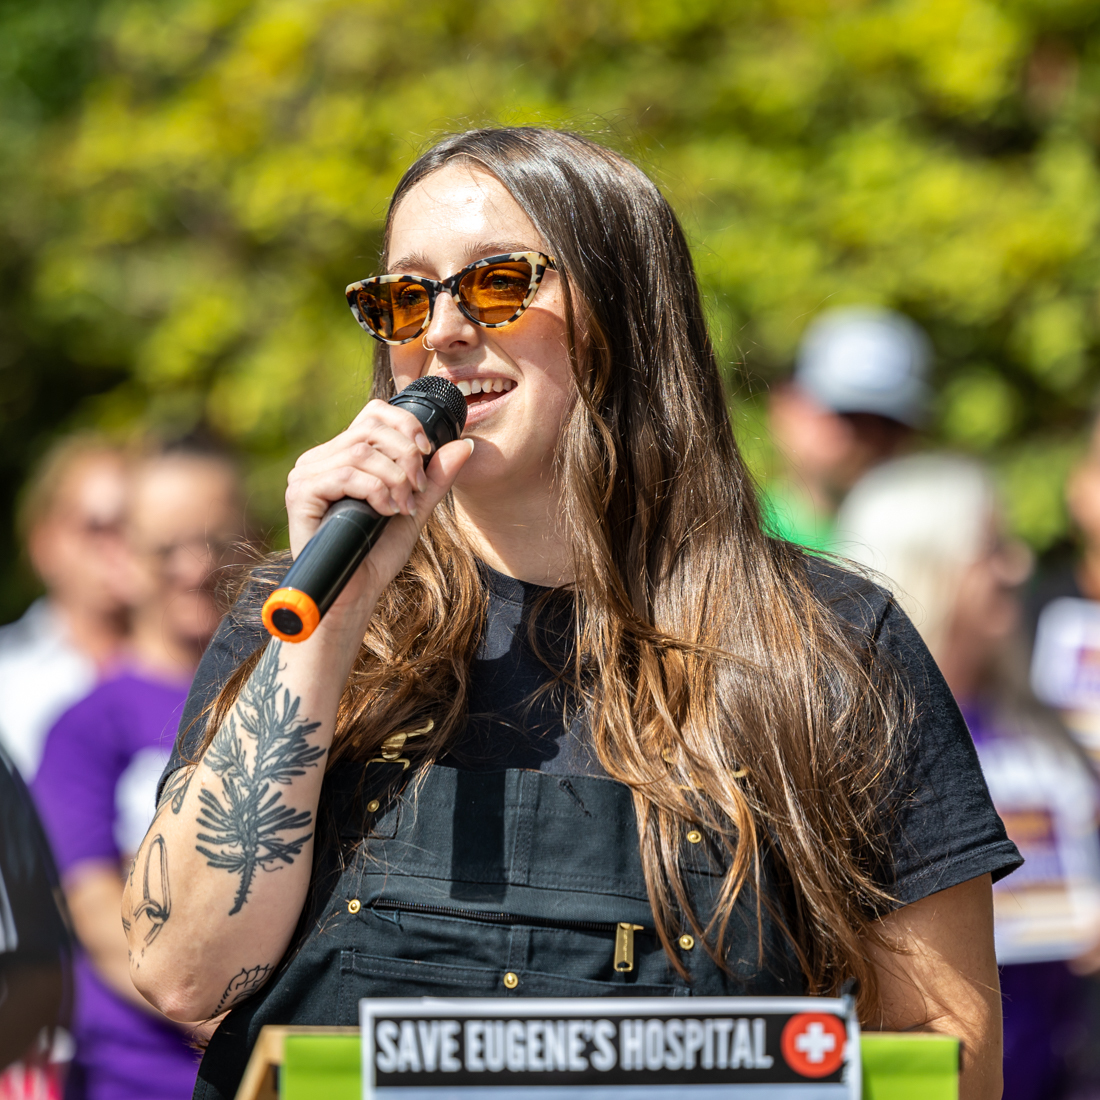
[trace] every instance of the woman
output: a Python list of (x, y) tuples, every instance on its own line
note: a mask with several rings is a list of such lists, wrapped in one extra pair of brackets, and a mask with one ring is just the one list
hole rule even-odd
[(1100, 795), (1092, 769), (1056, 719), (1031, 696), (1020, 654), (1018, 590), (1031, 569), (1028, 549), (1007, 539), (996, 490), (984, 469), (972, 460), (946, 455), (919, 455), (886, 464), (866, 476), (846, 499), (837, 522), (853, 558), (888, 575), (903, 607), (909, 609), (968, 721), (995, 804), (1027, 860), (1021, 874), (995, 888), (996, 935), (1004, 1004), (1005, 1100), (1047, 1100), (1084, 1095), (1076, 1064), (1089, 1037), (1088, 982), (1079, 974), (1096, 969), (1100, 923), (1100, 846), (1097, 841)]
[[(222, 1023), (202, 1064), (198, 1096), (231, 1096), (261, 1023), (353, 1023), (359, 997), (436, 994), (539, 996), (831, 992), (855, 978), (869, 1026), (933, 1026), (964, 1036), (966, 1096), (999, 1095), (999, 1009), (991, 933), (990, 882), (1019, 861), (989, 803), (963, 722), (910, 627), (884, 593), (761, 533), (752, 487), (733, 440), (689, 253), (676, 219), (652, 183), (626, 160), (573, 134), (505, 128), (450, 137), (419, 159), (399, 184), (388, 216), (383, 281), (349, 288), (360, 320), (379, 340), (374, 397), (345, 433), (301, 456), (286, 493), (294, 554), (305, 544), (331, 502), (350, 494), (394, 515), (380, 542), (308, 643), (261, 647), (257, 606), (282, 569), (258, 574), (204, 660), (156, 821), (135, 865), (163, 851), (171, 868), (173, 911), (155, 933), (139, 915), (131, 921), (134, 981), (164, 1012), (185, 1017), (241, 1006)], [(469, 389), (466, 438), (443, 447), (423, 470), (427, 444), (415, 420), (379, 400), (428, 373)], [(637, 925), (629, 959), (613, 957), (615, 922)], [(944, 777), (961, 777), (962, 795), (939, 797)], [(922, 676), (918, 709), (904, 682)]]

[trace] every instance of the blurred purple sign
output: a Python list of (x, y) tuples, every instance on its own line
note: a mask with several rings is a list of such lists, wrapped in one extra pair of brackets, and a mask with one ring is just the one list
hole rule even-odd
[(1062, 710), (1100, 712), (1100, 603), (1084, 599), (1062, 598), (1053, 601), (1043, 610), (1038, 623), (1031, 675), (1033, 689), (1038, 698), (1049, 705)]

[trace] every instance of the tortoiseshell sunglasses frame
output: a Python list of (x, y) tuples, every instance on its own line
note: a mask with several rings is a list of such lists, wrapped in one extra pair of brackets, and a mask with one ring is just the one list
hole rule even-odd
[[(429, 328), (438, 295), (445, 291), (450, 294), (457, 307), (467, 319), (483, 328), (502, 328), (513, 323), (531, 304), (548, 268), (556, 268), (553, 259), (543, 253), (532, 251), (493, 255), (470, 264), (446, 279), (441, 281), (419, 276), (391, 274), (370, 277), (348, 285), (345, 292), (347, 301), (357, 322), (374, 339), (391, 346), (398, 346), (411, 342), (421, 336)], [(459, 283), (472, 271), (497, 264), (518, 261), (529, 262), (532, 272), (527, 294), (515, 312), (503, 322), (487, 323), (472, 316), (463, 305), (459, 296)], [(370, 285), (382, 285), (402, 281), (411, 282), (426, 288), (429, 296), (429, 307), (422, 327), (411, 336), (399, 340), (382, 337), (362, 316), (356, 298), (359, 291)]]

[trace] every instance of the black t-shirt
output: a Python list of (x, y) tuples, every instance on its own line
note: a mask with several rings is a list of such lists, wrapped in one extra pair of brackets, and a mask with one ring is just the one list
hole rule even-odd
[[(891, 595), (869, 581), (822, 560), (808, 557), (806, 563), (816, 594), (863, 637), (874, 640), (877, 654), (905, 670), (917, 708), (890, 831), (893, 862), (889, 891), (901, 906), (989, 872), (996, 881), (1023, 862), (993, 807), (968, 730), (947, 685), (914, 627)], [(567, 694), (547, 664), (563, 667), (572, 635), (571, 609), (545, 588), (520, 582), (483, 566), (488, 592), (487, 624), (469, 672), (469, 725), (439, 764), (477, 771), (531, 769), (563, 775), (607, 776), (586, 739), (584, 717), (569, 711)], [(259, 621), (235, 608), (224, 618), (198, 669), (181, 721), (179, 739), (161, 781), (194, 755), (204, 733), (202, 714), (235, 668), (268, 637)], [(531, 616), (537, 608), (534, 644), (530, 635)]]

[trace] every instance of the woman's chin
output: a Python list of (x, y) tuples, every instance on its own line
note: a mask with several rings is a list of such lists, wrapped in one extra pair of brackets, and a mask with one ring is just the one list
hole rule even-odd
[(516, 456), (508, 454), (493, 437), (497, 433), (488, 432), (484, 435), (474, 433), (471, 437), (475, 443), (475, 450), (455, 480), (454, 489), (456, 496), (476, 503), (480, 506), (491, 506), (498, 511), (503, 498), (513, 498), (522, 491), (522, 478), (517, 467)]

